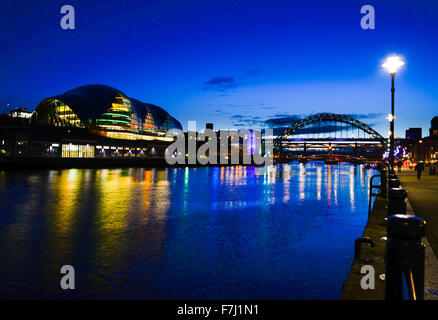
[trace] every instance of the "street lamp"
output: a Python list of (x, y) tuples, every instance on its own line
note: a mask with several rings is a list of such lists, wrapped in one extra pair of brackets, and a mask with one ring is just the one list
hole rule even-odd
[(391, 110), (391, 114), (387, 117), (390, 122), (390, 130), (389, 134), (390, 134), (389, 162), (392, 170), (394, 167), (394, 117), (395, 119), (394, 112), (394, 94), (395, 90), (394, 83), (395, 76), (399, 68), (405, 64), (398, 56), (393, 56), (388, 58), (382, 66), (388, 71), (391, 76), (392, 85), (391, 89), (392, 99)]

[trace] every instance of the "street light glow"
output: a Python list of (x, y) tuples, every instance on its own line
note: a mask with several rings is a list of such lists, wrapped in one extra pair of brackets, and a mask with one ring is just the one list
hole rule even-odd
[(389, 122), (393, 121), (395, 117), (391, 114), (388, 114), (386, 118)]
[(391, 74), (395, 74), (398, 70), (399, 68), (405, 64), (398, 56), (391, 56), (393, 57), (388, 57), (384, 64), (381, 66), (383, 67)]

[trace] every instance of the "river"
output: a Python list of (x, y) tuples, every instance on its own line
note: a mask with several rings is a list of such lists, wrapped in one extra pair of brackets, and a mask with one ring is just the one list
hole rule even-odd
[[(82, 299), (105, 298), (140, 299), (337, 299), (351, 264), (355, 239), (361, 235), (367, 220), (369, 178), (376, 172), (349, 164), (331, 165), (315, 162), (304, 164), (293, 163), (268, 167), (233, 167), (146, 169), (138, 168), (114, 169), (79, 169), (0, 172), (0, 298), (37, 298)], [(75, 290), (62, 290), (60, 269), (65, 264), (75, 268)]]

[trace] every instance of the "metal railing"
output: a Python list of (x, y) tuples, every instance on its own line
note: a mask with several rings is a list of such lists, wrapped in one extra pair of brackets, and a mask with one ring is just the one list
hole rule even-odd
[[(386, 176), (386, 171), (382, 170), (380, 175), (375, 175), (370, 178), (369, 206), (368, 215), (370, 215), (372, 206), (372, 196), (388, 197), (388, 217), (386, 221), (388, 239), (387, 237), (385, 259), (386, 263), (385, 282), (385, 299), (390, 300), (424, 300), (424, 286), (425, 246), (422, 242), (422, 239), (425, 235), (425, 221), (417, 216), (406, 215), (406, 204), (407, 194), (406, 190), (399, 188), (400, 184), (398, 177), (393, 172)], [(360, 260), (361, 243), (369, 243), (372, 248), (374, 246), (372, 240), (366, 237), (362, 237), (355, 240), (355, 260)], [(380, 176), (380, 185), (374, 184), (374, 179)], [(372, 191), (376, 189), (380, 189), (376, 194)]]
[(371, 248), (373, 248), (375, 247), (375, 243), (371, 238), (362, 236), (363, 237), (360, 237), (355, 240), (354, 259), (354, 261), (361, 261), (361, 252), (362, 244), (364, 243), (368, 243)]
[(370, 215), (372, 206), (372, 198), (373, 196), (378, 197), (376, 196), (380, 195), (380, 191), (376, 193), (373, 193), (373, 190), (376, 189), (380, 190), (381, 188), (381, 184), (377, 185), (374, 185), (373, 182), (375, 178), (380, 177), (381, 182), (382, 181), (381, 177), (383, 176), (379, 175), (373, 175), (370, 179), (370, 184), (369, 189), (370, 187), (369, 194), (369, 201), (368, 212), (368, 216)]
[(387, 227), (388, 237), (385, 256), (386, 263), (385, 284), (385, 299), (390, 300), (424, 300), (425, 259), (425, 246), (422, 242), (422, 239), (425, 235), (425, 221), (419, 217), (406, 215), (397, 214), (389, 217), (387, 223)]

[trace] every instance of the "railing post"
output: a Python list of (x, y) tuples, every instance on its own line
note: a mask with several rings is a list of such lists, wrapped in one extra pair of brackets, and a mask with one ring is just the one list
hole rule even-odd
[(400, 187), (400, 180), (397, 178), (391, 178), (390, 180), (389, 178), (388, 185), (388, 189), (395, 188), (396, 188)]
[(387, 176), (387, 172), (385, 168), (382, 168), (380, 171), (380, 192), (380, 197), (385, 198), (387, 197)]
[[(409, 297), (419, 300), (424, 300), (424, 277), (425, 255), (425, 245), (420, 241), (425, 235), (425, 226), (426, 222), (422, 219), (416, 216), (402, 215), (393, 215), (388, 218), (387, 229), (388, 237), (386, 249), (385, 300), (400, 300), (409, 298), (404, 295), (403, 288), (407, 286), (407, 291), (410, 292)], [(407, 279), (411, 280), (404, 284), (401, 282)], [(408, 273), (409, 277), (403, 276)]]
[(388, 209), (387, 213), (388, 217), (395, 214), (406, 214), (406, 206), (407, 192), (405, 189), (399, 188), (391, 188), (389, 189), (388, 198)]
[(375, 243), (374, 242), (371, 238), (367, 237), (360, 237), (355, 240), (354, 261), (360, 261), (361, 249), (362, 242), (363, 243), (367, 243), (373, 248), (375, 247)]
[(377, 188), (381, 189), (381, 185), (378, 186), (373, 184), (374, 178), (378, 177), (381, 178), (381, 175), (375, 175), (370, 178), (369, 195), (369, 203), (368, 214), (369, 216), (371, 212), (372, 202), (372, 197), (375, 196), (381, 195), (381, 193), (373, 193), (373, 191), (376, 187)]

